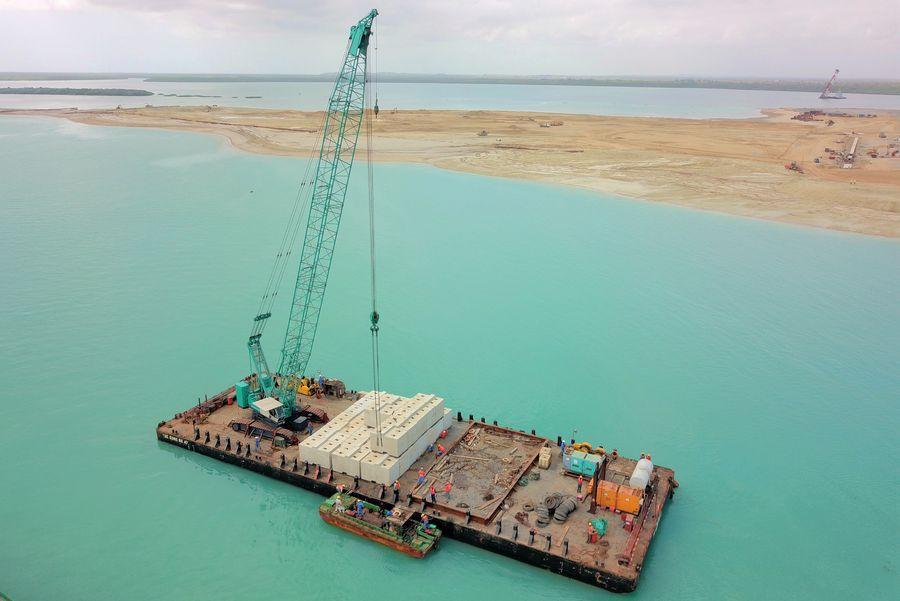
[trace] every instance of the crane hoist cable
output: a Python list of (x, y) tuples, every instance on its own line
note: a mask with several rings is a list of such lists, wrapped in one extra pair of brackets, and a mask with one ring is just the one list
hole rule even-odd
[(370, 248), (371, 304), (370, 327), (372, 346), (373, 390), (374, 398), (376, 440), (379, 447), (383, 442), (380, 409), (380, 367), (378, 338), (379, 328), (379, 314), (377, 310), (375, 222), (374, 168), (373, 157), (373, 115), (377, 117), (377, 38), (376, 31), (373, 26), (374, 50), (372, 60), (373, 67), (371, 74), (367, 73), (367, 79), (374, 91), (375, 101), (374, 107), (370, 105), (372, 94), (367, 95), (368, 110), (366, 110), (366, 150), (368, 185), (369, 226)]

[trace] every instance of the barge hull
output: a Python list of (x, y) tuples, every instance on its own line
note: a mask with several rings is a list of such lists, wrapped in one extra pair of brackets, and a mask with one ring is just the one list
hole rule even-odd
[[(631, 533), (615, 526), (607, 536), (607, 546), (587, 545), (580, 528), (576, 527), (568, 537), (569, 528), (536, 529), (528, 523), (522, 524), (513, 520), (513, 512), (526, 500), (518, 497), (542, 493), (529, 490), (539, 485), (574, 488), (576, 480), (552, 469), (542, 471), (544, 477), (523, 490), (514, 485), (507, 500), (511, 509), (483, 520), (477, 518), (474, 511), (470, 518), (451, 511), (442, 511), (441, 503), (433, 505), (416, 492), (416, 469), (437, 463), (426, 455), (400, 478), (402, 491), (396, 499), (390, 489), (376, 483), (354, 478), (298, 460), (296, 445), (286, 449), (274, 449), (268, 453), (258, 451), (248, 452), (248, 446), (237, 446), (250, 440), (215, 422), (229, 417), (238, 410), (231, 406), (221, 409), (223, 416), (196, 424), (192, 414), (179, 414), (173, 419), (159, 423), (156, 432), (160, 441), (283, 481), (326, 497), (336, 493), (338, 485), (369, 502), (384, 508), (399, 504), (412, 510), (417, 520), (425, 512), (444, 535), (567, 577), (614, 592), (630, 592), (636, 589), (650, 543), (661, 519), (664, 505), (674, 495), (674, 471), (657, 466), (659, 476), (652, 495), (648, 497)], [(521, 432), (463, 418), (457, 413), (450, 438), (455, 446), (461, 435), (474, 426), (506, 432)], [(618, 473), (630, 472), (634, 464), (633, 460), (621, 458)], [(619, 523), (619, 514), (597, 510), (612, 523)], [(327, 410), (337, 413), (340, 407), (327, 406)]]

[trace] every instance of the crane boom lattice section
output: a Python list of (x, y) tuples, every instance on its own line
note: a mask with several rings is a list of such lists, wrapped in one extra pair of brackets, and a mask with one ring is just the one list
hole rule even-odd
[(316, 170), (305, 235), (288, 325), (284, 341), (279, 372), (284, 376), (302, 375), (306, 370), (312, 350), (330, 270), (364, 110), (365, 96), (367, 47), (373, 19), (377, 13), (373, 11), (352, 29), (347, 53), (328, 105), (318, 163)]

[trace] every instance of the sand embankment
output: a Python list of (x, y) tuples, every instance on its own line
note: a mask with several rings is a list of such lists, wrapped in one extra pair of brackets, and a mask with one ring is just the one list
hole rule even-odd
[[(834, 117), (830, 127), (824, 120), (807, 123), (791, 120), (792, 110), (772, 110), (763, 118), (749, 120), (648, 118), (483, 111), (416, 111), (382, 111), (374, 124), (376, 158), (383, 161), (418, 162), (463, 172), (550, 182), (728, 214), (886, 237), (900, 237), (900, 158), (870, 158), (867, 153), (874, 147), (879, 155), (887, 154), (891, 142), (900, 147), (900, 115), (880, 110), (876, 118)], [(4, 110), (0, 114), (56, 116), (87, 124), (162, 128), (225, 135), (234, 147), (250, 152), (308, 157), (315, 144), (324, 113), (220, 107), (150, 107), (137, 109), (99, 110)], [(842, 170), (824, 149), (848, 150), (855, 136), (861, 137), (854, 168)], [(785, 169), (792, 160), (801, 164), (803, 174)]]

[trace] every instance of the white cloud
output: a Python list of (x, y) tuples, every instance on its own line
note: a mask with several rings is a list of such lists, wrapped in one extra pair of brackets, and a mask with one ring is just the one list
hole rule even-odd
[[(686, 74), (783, 76), (820, 76), (838, 65), (848, 77), (900, 77), (900, 3), (895, 0), (793, 0), (693, 0), (486, 0), (476, 1), (386, 0), (378, 2), (381, 69), (391, 71), (464, 73), (645, 74)], [(73, 70), (315, 72), (334, 70), (347, 27), (371, 8), (372, 0), (291, 1), (283, 0), (0, 0), (0, 70)]]

